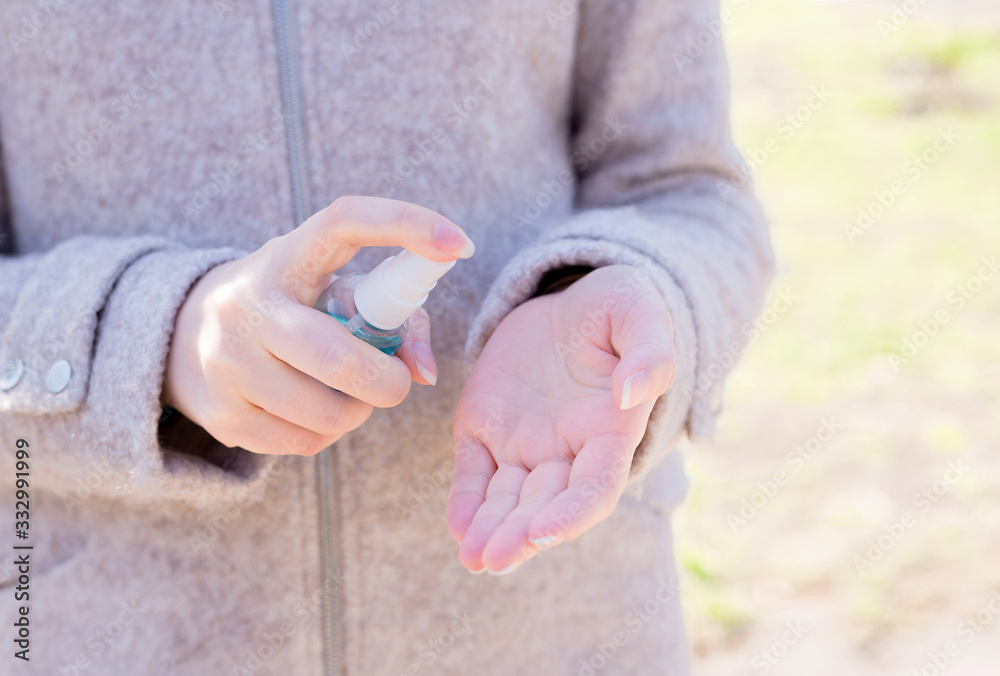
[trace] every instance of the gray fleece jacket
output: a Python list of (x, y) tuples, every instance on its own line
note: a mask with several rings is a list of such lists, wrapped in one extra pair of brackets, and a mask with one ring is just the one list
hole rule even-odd
[[(710, 436), (725, 375), (743, 347), (746, 324), (760, 305), (773, 264), (766, 228), (730, 139), (725, 60), (716, 34), (718, 6), (705, 0), (487, 0), (467, 6), (438, 0), (165, 0), (154, 5), (133, 0), (4, 0), (0, 5), (0, 247), (0, 646), (0, 672), (50, 674), (615, 674), (683, 674), (687, 668), (668, 515), (684, 491), (674, 444), (685, 431), (697, 440)], [(261, 456), (222, 446), (185, 419), (159, 425), (161, 385), (175, 316), (192, 284), (214, 265), (244, 255), (344, 194), (378, 195), (419, 203), (461, 224), (477, 244), (477, 255), (447, 276), (428, 303), (441, 375), (437, 388), (419, 387), (396, 409), (378, 411), (366, 424), (317, 458)], [(505, 314), (535, 293), (543, 274), (563, 267), (633, 264), (652, 276), (672, 312), (678, 363), (674, 387), (658, 401), (633, 464), (629, 489), (613, 515), (578, 540), (542, 553), (509, 577), (473, 576), (461, 568), (442, 516), (453, 464), (450, 424), (464, 374)], [(18, 439), (28, 446), (30, 510), (14, 518)], [(21, 606), (29, 609), (28, 663), (15, 656)], [(350, 270), (367, 270), (391, 251), (361, 251)], [(15, 601), (28, 552), (28, 599)]]

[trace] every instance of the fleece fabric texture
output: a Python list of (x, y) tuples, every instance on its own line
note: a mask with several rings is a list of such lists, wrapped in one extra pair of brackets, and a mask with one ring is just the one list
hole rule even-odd
[[(310, 213), (346, 194), (377, 195), (418, 203), (443, 213), (470, 232), (478, 253), (449, 272), (428, 303), (441, 376), (436, 388), (415, 387), (401, 407), (381, 411), (334, 447), (341, 527), (337, 586), (343, 674), (684, 674), (688, 671), (669, 518), (683, 491), (679, 457), (671, 452), (682, 433), (707, 440), (720, 407), (722, 382), (742, 347), (743, 329), (761, 303), (774, 266), (766, 226), (730, 138), (726, 66), (722, 46), (711, 31), (718, 4), (703, 0), (586, 0), (575, 2), (400, 0), (300, 0), (288, 3), (302, 115), (295, 121), (282, 103), (274, 9), (270, 1), (56, 2), (5, 0), (0, 9), (0, 370), (20, 361), (23, 375), (0, 394), (0, 503), (13, 510), (15, 441), (24, 437), (31, 452), (31, 662), (16, 665), (19, 674), (323, 674), (317, 475), (313, 458), (260, 456), (222, 446), (185, 420), (158, 436), (161, 386), (176, 314), (191, 286), (211, 267), (244, 255), (296, 226), (285, 129), (301, 123)], [(624, 497), (613, 515), (579, 539), (538, 555), (509, 577), (471, 576), (461, 568), (443, 520), (452, 462), (451, 420), (466, 370), (511, 309), (532, 296), (543, 274), (565, 266), (623, 264), (638, 266), (654, 280), (672, 312), (678, 364), (674, 386), (655, 406)], [(0, 623), (11, 636), (18, 570), (12, 553), (0, 555)], [(63, 359), (73, 371), (65, 389), (51, 393), (45, 377)], [(361, 251), (347, 271), (366, 270), (393, 251)], [(15, 543), (13, 514), (0, 519), (0, 543)], [(14, 665), (9, 638), (3, 664)]]

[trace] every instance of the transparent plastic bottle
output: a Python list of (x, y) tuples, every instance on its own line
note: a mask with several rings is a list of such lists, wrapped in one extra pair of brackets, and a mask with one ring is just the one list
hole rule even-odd
[(394, 354), (405, 339), (407, 331), (407, 322), (395, 329), (383, 330), (372, 325), (358, 312), (354, 298), (357, 285), (365, 278), (365, 274), (352, 274), (338, 278), (328, 287), (324, 291), (314, 307), (330, 315), (339, 321), (354, 335), (389, 355)]
[(314, 307), (337, 319), (354, 335), (389, 355), (395, 354), (406, 337), (409, 317), (427, 300), (427, 295), (445, 273), (453, 267), (456, 261), (435, 262), (409, 251), (388, 258), (367, 274), (352, 274), (337, 278), (321, 294)]

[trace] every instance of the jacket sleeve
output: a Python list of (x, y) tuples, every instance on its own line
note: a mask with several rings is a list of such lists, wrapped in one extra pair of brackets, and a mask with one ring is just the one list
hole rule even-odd
[(631, 480), (641, 476), (669, 451), (685, 430), (695, 440), (710, 439), (720, 407), (722, 381), (744, 347), (749, 322), (759, 309), (773, 273), (773, 256), (763, 214), (753, 195), (744, 166), (730, 139), (727, 67), (723, 48), (712, 27), (719, 25), (719, 7), (714, 0), (590, 0), (579, 4), (577, 54), (574, 73), (573, 147), (577, 179), (576, 210), (569, 219), (546, 227), (540, 239), (511, 259), (496, 278), (471, 328), (466, 348), (466, 365), (470, 368), (499, 322), (516, 306), (535, 295), (540, 280), (561, 268), (629, 264), (644, 270), (658, 286), (672, 314), (678, 368), (672, 388), (655, 405), (644, 438), (633, 459)]
[(198, 504), (228, 485), (237, 488), (267, 467), (268, 459), (245, 452), (226, 469), (159, 443), (158, 432), (162, 383), (176, 313), (190, 288), (210, 267), (245, 254), (233, 249), (188, 249), (160, 236), (114, 237), (78, 236), (61, 242), (46, 252), (16, 255), (9, 205), (0, 180), (0, 230), (4, 244), (0, 261), (0, 444), (11, 450), (19, 437), (30, 443), (33, 481), (47, 491), (72, 499), (96, 495), (123, 495), (151, 501), (178, 499)]

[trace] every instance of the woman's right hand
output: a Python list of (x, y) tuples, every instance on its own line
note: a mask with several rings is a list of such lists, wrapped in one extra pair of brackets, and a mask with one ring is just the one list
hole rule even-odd
[(469, 257), (475, 248), (462, 230), (441, 215), (418, 205), (382, 198), (353, 196), (340, 198), (288, 234), (272, 239), (248, 256), (214, 267), (194, 285), (178, 314), (170, 349), (162, 399), (228, 447), (238, 446), (257, 453), (313, 455), (365, 422), (375, 407), (393, 407), (405, 399), (412, 381), (431, 384), (436, 380), (436, 365), (430, 348), (429, 319), (422, 309), (411, 318), (409, 335), (395, 357), (388, 356), (350, 334), (336, 319), (311, 308), (334, 275), (362, 246), (400, 246), (438, 262)]

